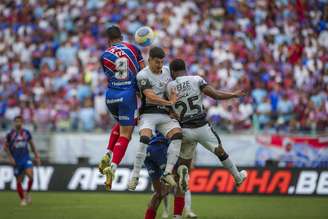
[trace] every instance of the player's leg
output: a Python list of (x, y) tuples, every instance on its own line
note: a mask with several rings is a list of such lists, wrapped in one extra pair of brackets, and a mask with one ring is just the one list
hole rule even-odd
[[(182, 142), (179, 160), (179, 165), (184, 165), (188, 167), (189, 172), (191, 171), (192, 159), (194, 155), (196, 149), (197, 143), (193, 137), (192, 129), (183, 129), (183, 133), (184, 137)], [(185, 212), (185, 217), (190, 218), (197, 218), (197, 216), (191, 209), (191, 194), (188, 187), (188, 189), (185, 193), (185, 208), (184, 206)]]
[(156, 217), (157, 210), (163, 198), (166, 197), (169, 191), (169, 188), (161, 183), (159, 177), (158, 179), (153, 181), (154, 194), (153, 194), (151, 199), (148, 205), (148, 208), (145, 214), (145, 219), (155, 219)]
[(120, 164), (125, 154), (128, 144), (131, 139), (134, 128), (136, 124), (137, 110), (137, 102), (136, 95), (135, 91), (131, 91), (130, 90), (126, 91), (123, 91), (123, 95), (122, 93), (123, 98), (122, 102), (119, 103), (119, 113), (118, 111), (119, 117), (119, 122), (120, 126), (119, 131), (119, 136), (115, 144), (113, 152), (113, 157), (112, 162), (115, 167)]
[(26, 191), (26, 195), (25, 198), (27, 203), (30, 204), (32, 203), (32, 198), (30, 193), (33, 183), (33, 168), (34, 167), (30, 166), (29, 167), (25, 169), (25, 173), (28, 178), (28, 182)]
[(22, 186), (22, 182), (24, 177), (24, 172), (22, 167), (18, 165), (16, 165), (14, 169), (14, 174), (16, 178), (16, 190), (20, 199), (20, 205), (22, 206), (26, 206), (27, 203), (26, 202), (24, 195), (24, 191)]
[[(174, 219), (181, 219), (185, 203), (184, 195), (184, 191), (181, 190), (179, 186), (175, 194), (174, 201)], [(186, 165), (185, 167), (187, 168)], [(180, 179), (180, 176), (179, 177)]]
[(199, 141), (200, 145), (201, 144), (207, 149), (216, 155), (221, 162), (225, 168), (227, 168), (234, 178), (235, 181), (237, 186), (240, 186), (247, 176), (247, 172), (245, 170), (239, 171), (238, 170), (236, 166), (229, 157), (229, 156), (225, 151), (222, 145), (221, 141), (219, 137), (216, 133), (209, 125), (206, 125), (202, 127), (197, 129), (195, 134), (197, 134)]
[(161, 159), (163, 158), (162, 154), (162, 150), (157, 150), (159, 151), (154, 151), (150, 152), (149, 156), (147, 156), (144, 163), (149, 175), (151, 179), (154, 190), (154, 193), (151, 200), (148, 204), (148, 208), (145, 215), (145, 219), (152, 219), (156, 217), (156, 213), (162, 199), (167, 196), (168, 190), (161, 184), (160, 179), (160, 177), (162, 174), (161, 164), (165, 164), (165, 160)]
[(129, 182), (128, 188), (130, 191), (134, 191), (138, 183), (140, 171), (146, 157), (146, 151), (150, 141), (152, 134), (153, 131), (155, 127), (153, 122), (149, 120), (149, 115), (145, 114), (140, 117), (140, 133), (139, 131), (140, 137), (140, 141), (137, 150), (132, 173), (131, 178)]
[(114, 147), (119, 137), (120, 133), (120, 126), (118, 122), (112, 127), (111, 131), (108, 144), (107, 147), (108, 152), (105, 154), (101, 160), (101, 161), (98, 166), (100, 173), (104, 174), (103, 173), (103, 170), (110, 165), (110, 163), (112, 158)]
[(169, 218), (169, 204), (168, 195), (164, 197), (163, 200), (163, 207), (162, 218)]
[(124, 156), (130, 140), (132, 135), (135, 124), (136, 108), (137, 106), (135, 92), (133, 91), (122, 91), (111, 97), (109, 93), (109, 101), (106, 101), (108, 108), (116, 119), (118, 120), (119, 126), (119, 136), (114, 146), (111, 164), (102, 171), (106, 175), (106, 180), (105, 185), (107, 190), (111, 189), (112, 182), (114, 178), (115, 172), (118, 166), (122, 160)]
[(178, 160), (181, 147), (182, 137), (183, 137), (181, 128), (180, 127), (179, 123), (175, 120), (170, 118), (169, 116), (165, 115), (166, 117), (166, 122), (158, 126), (158, 130), (167, 138), (170, 139), (170, 143), (167, 152), (167, 161), (165, 171), (162, 177), (162, 180), (166, 183), (172, 186), (176, 186), (176, 183), (172, 174), (173, 169), (176, 164)]

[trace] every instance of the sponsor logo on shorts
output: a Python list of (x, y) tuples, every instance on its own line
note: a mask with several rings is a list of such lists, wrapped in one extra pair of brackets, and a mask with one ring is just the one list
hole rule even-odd
[(119, 116), (119, 118), (118, 116), (119, 120), (127, 120), (131, 119), (127, 116)]
[(107, 99), (106, 102), (107, 104), (111, 104), (121, 102), (123, 102), (123, 97), (116, 99)]
[(112, 82), (113, 85), (116, 86), (130, 85), (131, 85), (131, 81), (125, 81), (123, 82)]

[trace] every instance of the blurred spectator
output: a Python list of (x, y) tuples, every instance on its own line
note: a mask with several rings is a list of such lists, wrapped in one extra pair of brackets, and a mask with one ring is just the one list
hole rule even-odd
[[(315, 131), (322, 132), (327, 131), (328, 95), (328, 32), (327, 28), (328, 8), (326, 1), (309, 0), (305, 1), (256, 1), (252, 0), (238, 1), (231, 0), (225, 1), (212, 0), (208, 1), (147, 1), (143, 0), (125, 1), (86, 0), (66, 1), (4, 1), (0, 3), (0, 120), (2, 129), (8, 128), (6, 120), (22, 112), (30, 124), (39, 130), (79, 130), (79, 127), (89, 131), (93, 128), (107, 129), (112, 120), (107, 113), (102, 96), (106, 89), (106, 80), (97, 60), (107, 46), (107, 39), (103, 33), (109, 25), (116, 24), (121, 27), (125, 40), (133, 42), (133, 35), (136, 29), (143, 25), (151, 26), (157, 34), (154, 44), (163, 47), (167, 53), (168, 61), (174, 57), (183, 58), (187, 63), (190, 74), (202, 76), (216, 88), (227, 90), (248, 89), (251, 98), (240, 101), (223, 101), (218, 104), (209, 98), (204, 98), (204, 106), (208, 109), (209, 118), (213, 123), (228, 130), (257, 128), (257, 120), (261, 129), (266, 127), (271, 129), (302, 132)], [(149, 47), (141, 49), (146, 60)]]

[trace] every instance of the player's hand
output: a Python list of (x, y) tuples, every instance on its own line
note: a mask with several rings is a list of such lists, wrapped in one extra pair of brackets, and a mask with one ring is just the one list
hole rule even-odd
[(38, 164), (38, 166), (41, 165), (41, 160), (39, 156), (36, 156), (34, 160), (35, 160), (37, 166)]
[(172, 106), (173, 105), (177, 102), (177, 94), (176, 89), (172, 88), (171, 91), (170, 99), (169, 100)]
[(15, 160), (11, 157), (9, 157), (9, 162), (12, 166), (16, 166), (16, 164)]
[(234, 96), (238, 97), (242, 97), (248, 95), (248, 92), (244, 90), (238, 90), (234, 92)]

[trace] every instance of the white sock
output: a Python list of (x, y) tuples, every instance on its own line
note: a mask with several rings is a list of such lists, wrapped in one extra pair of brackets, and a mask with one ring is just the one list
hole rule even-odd
[(175, 139), (174, 141), (173, 139), (169, 145), (167, 152), (167, 161), (165, 171), (165, 173), (172, 173), (172, 171), (175, 165), (178, 160), (181, 147), (181, 142), (183, 141), (179, 139)]
[(187, 190), (185, 193), (185, 205), (184, 207), (186, 211), (190, 211), (191, 209), (191, 194), (190, 190)]
[(164, 211), (169, 212), (168, 200), (168, 196), (165, 196), (163, 199), (163, 205)]
[(132, 173), (132, 177), (139, 177), (140, 171), (144, 162), (144, 161), (146, 157), (146, 153), (147, 147), (148, 145), (141, 142), (140, 142), (136, 155), (135, 162), (134, 160), (134, 165)]
[(113, 170), (114, 174), (117, 168), (117, 164), (113, 163), (111, 163), (111, 169)]
[(223, 161), (221, 161), (224, 167), (228, 169), (233, 176), (236, 181), (240, 181), (241, 179), (240, 174), (237, 168), (233, 162), (231, 161), (229, 157)]

